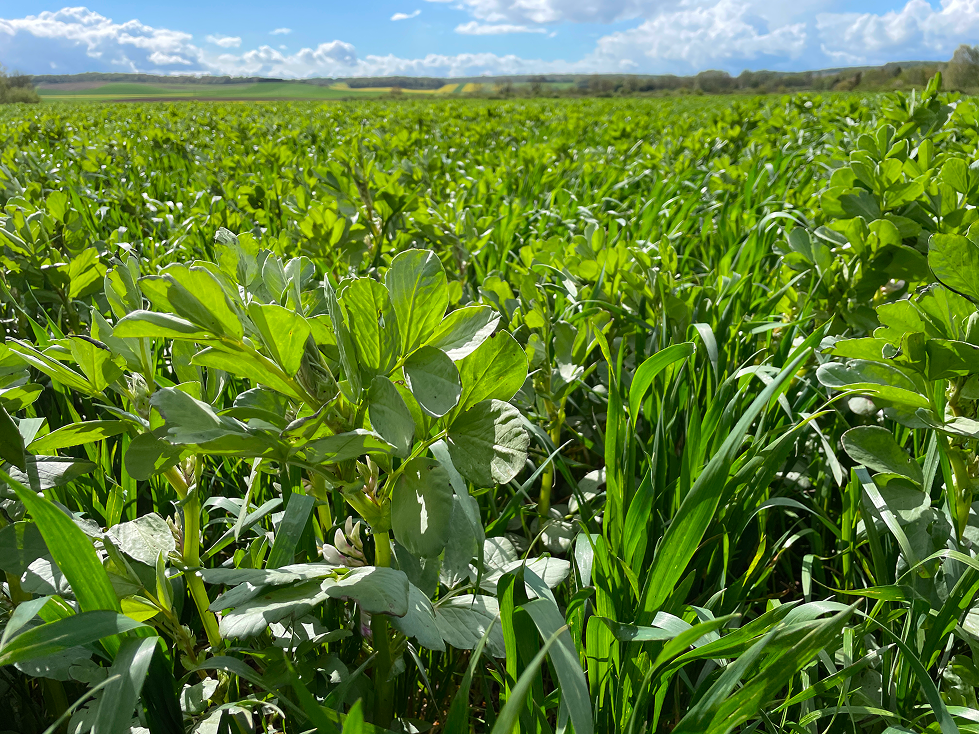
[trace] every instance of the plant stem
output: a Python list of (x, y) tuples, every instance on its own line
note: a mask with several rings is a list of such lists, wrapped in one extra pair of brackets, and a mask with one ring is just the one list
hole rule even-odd
[(189, 592), (197, 608), (210, 645), (213, 649), (220, 649), (223, 643), (215, 615), (209, 609), (210, 602), (202, 580), (196, 568), (200, 566), (200, 518), (201, 508), (196, 486), (191, 490), (181, 472), (176, 466), (166, 470), (165, 476), (183, 502), (183, 541), (182, 556), (185, 565), (194, 568), (185, 573), (185, 578)]
[[(374, 724), (384, 728), (388, 727), (393, 717), (394, 697), (394, 682), (388, 678), (392, 667), (391, 646), (388, 621), (384, 614), (374, 614), (371, 619), (371, 626), (373, 637), (373, 643), (376, 654), (373, 677), (375, 695)], [(389, 567), (391, 563), (390, 538), (387, 532), (374, 533), (375, 547), (375, 567)]]
[[(547, 518), (550, 510), (551, 496), (555, 475), (553, 458), (541, 476), (541, 489), (538, 504), (538, 513), (541, 518)], [(564, 405), (562, 401), (557, 415), (553, 421), (549, 436), (555, 448), (559, 446), (561, 433), (565, 417)]]
[[(16, 575), (5, 572), (5, 577), (7, 581), (11, 600), (13, 607), (16, 608), (18, 604), (28, 601), (32, 599), (32, 595), (28, 593), (24, 593), (20, 584), (20, 578)], [(9, 523), (0, 515), (0, 528), (5, 528)]]
[(952, 501), (957, 537), (961, 540), (968, 521), (968, 514), (972, 499), (972, 481), (970, 477), (961, 451), (952, 447), (948, 452), (948, 456), (953, 473), (954, 486)]
[(19, 577), (9, 573), (5, 573), (10, 593), (10, 598), (14, 608), (21, 603), (26, 602), (33, 598), (30, 594), (23, 591), (21, 586)]
[[(196, 488), (189, 493), (184, 505), (184, 518), (183, 559), (185, 564), (195, 568), (200, 566), (200, 502)], [(222, 640), (215, 615), (209, 609), (210, 602), (200, 574), (196, 569), (184, 574), (192, 597), (199, 612), (210, 646), (215, 649), (222, 648)]]
[(319, 473), (313, 472), (309, 472), (312, 496), (323, 503), (317, 507), (317, 512), (322, 538), (325, 543), (327, 540), (326, 535), (333, 524), (332, 514), (329, 505), (329, 495), (326, 489), (325, 479)]

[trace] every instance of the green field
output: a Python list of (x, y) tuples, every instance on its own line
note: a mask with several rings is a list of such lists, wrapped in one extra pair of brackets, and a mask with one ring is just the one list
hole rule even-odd
[[(208, 100), (287, 100), (292, 99), (309, 100), (367, 99), (390, 95), (390, 88), (350, 88), (345, 85), (323, 86), (288, 81), (245, 84), (180, 84), (108, 83), (81, 89), (74, 85), (52, 85), (39, 87), (38, 91), (42, 98), (53, 100), (124, 101), (129, 100), (140, 101), (185, 99)], [(403, 90), (403, 95), (421, 95), (444, 94), (435, 90)]]
[[(168, 101), (181, 99), (210, 101), (225, 100), (345, 100), (372, 99), (391, 95), (391, 87), (350, 87), (345, 83), (323, 86), (294, 81), (236, 84), (179, 84), (126, 82), (96, 83), (92, 86), (75, 84), (50, 84), (39, 86), (38, 91), (43, 99), (63, 101), (75, 100), (96, 101)], [(472, 93), (477, 87), (484, 95), (497, 89), (493, 84), (480, 85), (448, 82), (439, 89), (402, 89), (401, 96), (439, 97)], [(541, 88), (546, 91), (567, 91), (573, 87), (573, 83), (544, 83)], [(513, 89), (526, 91), (530, 84), (515, 84)]]
[[(463, 99), (459, 85), (436, 105), (415, 98), (337, 102), (162, 102), (109, 108), (63, 100), (178, 96), (167, 86), (107, 85), (0, 112), (0, 719), (15, 732), (969, 732), (979, 728), (979, 460), (979, 105), (932, 85), (913, 94), (497, 101)], [(306, 86), (268, 83), (221, 91), (231, 97), (297, 94)]]

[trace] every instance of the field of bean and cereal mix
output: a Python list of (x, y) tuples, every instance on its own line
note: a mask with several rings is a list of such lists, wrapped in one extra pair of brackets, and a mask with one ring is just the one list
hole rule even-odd
[(941, 89), (938, 79), (910, 94), (515, 100), (6, 105), (0, 117), (0, 731), (203, 733), (364, 732), (979, 732), (979, 163), (979, 105)]

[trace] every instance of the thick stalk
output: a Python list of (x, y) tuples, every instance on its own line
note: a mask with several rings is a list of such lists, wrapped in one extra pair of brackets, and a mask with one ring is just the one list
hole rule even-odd
[(197, 568), (200, 567), (200, 520), (201, 508), (197, 488), (190, 489), (183, 475), (177, 467), (172, 467), (164, 474), (183, 502), (183, 542), (182, 555), (184, 564), (192, 569), (185, 573), (185, 580), (189, 591), (201, 618), (210, 646), (216, 649), (222, 648), (222, 640), (215, 615), (209, 609), (210, 602)]
[[(555, 475), (554, 461), (552, 459), (541, 475), (541, 487), (538, 505), (538, 513), (541, 518), (548, 518), (551, 502), (551, 496)], [(563, 401), (548, 433), (555, 448), (559, 446), (561, 433), (565, 416)]]
[[(393, 717), (394, 697), (394, 682), (388, 678), (392, 667), (391, 644), (387, 617), (382, 614), (376, 614), (370, 619), (375, 653), (374, 676), (375, 703), (374, 712), (374, 724), (384, 728), (388, 727)], [(375, 547), (375, 566), (388, 568), (391, 564), (390, 539), (387, 532), (374, 533)]]
[(32, 595), (23, 591), (21, 586), (19, 577), (9, 573), (5, 573), (10, 593), (10, 598), (14, 608), (21, 603), (26, 602), (32, 599)]
[(968, 515), (972, 499), (972, 480), (969, 474), (962, 452), (954, 447), (947, 451), (953, 474), (954, 484), (952, 509), (956, 525), (957, 538), (961, 540), (968, 521)]
[(329, 504), (329, 495), (326, 489), (325, 479), (319, 473), (313, 472), (309, 472), (312, 496), (323, 503), (317, 507), (317, 513), (321, 532), (321, 536), (324, 542), (328, 541), (326, 534), (333, 525), (332, 513)]
[[(20, 578), (13, 574), (5, 572), (5, 577), (7, 581), (10, 594), (10, 598), (14, 608), (20, 603), (28, 601), (33, 598), (31, 594), (23, 592), (20, 582)], [(0, 517), (0, 528), (5, 528), (8, 524), (4, 517)]]
[(215, 614), (209, 610), (210, 602), (201, 577), (196, 568), (200, 566), (200, 515), (201, 511), (199, 498), (196, 488), (190, 492), (184, 505), (184, 530), (183, 559), (185, 564), (196, 569), (185, 576), (191, 595), (199, 612), (210, 646), (215, 649), (222, 648), (222, 640)]

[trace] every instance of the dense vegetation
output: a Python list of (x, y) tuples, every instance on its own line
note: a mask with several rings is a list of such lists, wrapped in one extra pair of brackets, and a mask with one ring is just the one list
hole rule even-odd
[[(746, 70), (735, 77), (725, 71), (707, 70), (692, 76), (628, 74), (560, 74), (438, 78), (397, 76), (349, 78), (317, 78), (294, 80), (216, 76), (162, 76), (147, 74), (115, 73), (87, 73), (72, 75), (37, 75), (32, 80), (53, 91), (66, 84), (105, 85), (105, 93), (126, 85), (152, 84), (167, 86), (170, 94), (183, 90), (199, 92), (198, 96), (214, 94), (217, 87), (226, 86), (231, 90), (243, 84), (262, 84), (266, 89), (253, 88), (249, 96), (317, 98), (316, 88), (329, 87), (343, 88), (354, 99), (357, 91), (383, 89), (430, 91), (455, 87), (469, 96), (488, 97), (527, 97), (716, 94), (754, 94), (793, 91), (888, 91), (899, 89), (922, 88), (936, 72), (944, 71), (946, 88), (955, 91), (979, 92), (979, 48), (961, 44), (949, 62), (923, 61), (892, 62), (878, 67), (860, 67), (798, 72)], [(288, 85), (291, 93), (283, 95), (277, 84)], [(149, 97), (159, 90), (144, 88), (143, 94)]]
[(50, 106), (0, 111), (0, 336), (0, 570), (0, 716), (6, 729), (114, 732), (481, 731), (977, 731), (979, 505), (973, 505), (979, 425), (979, 176), (972, 166), (979, 137), (979, 106), (940, 91), (938, 78), (923, 92), (870, 98), (850, 95), (660, 100), (218, 105)]
[(0, 104), (11, 103), (39, 103), (40, 99), (34, 87), (30, 76), (17, 74), (11, 75), (6, 73), (0, 65)]

